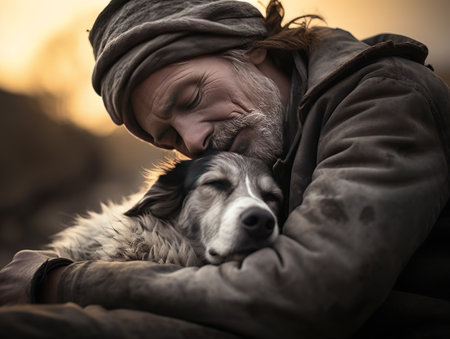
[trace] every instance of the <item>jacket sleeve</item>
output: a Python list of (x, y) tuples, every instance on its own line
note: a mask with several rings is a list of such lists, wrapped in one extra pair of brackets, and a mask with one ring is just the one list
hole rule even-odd
[(236, 336), (213, 329), (176, 319), (163, 317), (146, 312), (122, 309), (114, 310), (107, 310), (94, 304), (84, 308), (72, 303), (68, 303), (64, 305), (19, 305), (0, 307), (0, 334), (2, 338), (89, 338), (125, 338), (134, 339), (151, 337), (160, 338), (199, 338), (232, 339)]
[(324, 119), (318, 144), (317, 163), (311, 182), (303, 194), (303, 203), (291, 212), (284, 225), (283, 233), (272, 248), (266, 248), (249, 255), (242, 263), (231, 262), (216, 266), (209, 265), (198, 268), (184, 268), (168, 265), (155, 265), (145, 262), (108, 263), (104, 262), (73, 263), (64, 271), (59, 287), (59, 301), (72, 301), (83, 305), (98, 304), (111, 309), (121, 307), (147, 311), (219, 328), (233, 333), (256, 338), (296, 338), (345, 337), (355, 331), (384, 301), (405, 264), (430, 231), (448, 197), (448, 167), (433, 117), (432, 106), (425, 96), (410, 82), (382, 77), (373, 77), (361, 81)]
[(22, 250), (15, 255), (10, 263), (0, 270), (0, 305), (6, 305), (23, 304), (36, 302), (40, 287), (46, 282), (47, 274), (52, 269), (72, 263), (70, 259), (59, 258), (55, 252), (49, 251)]

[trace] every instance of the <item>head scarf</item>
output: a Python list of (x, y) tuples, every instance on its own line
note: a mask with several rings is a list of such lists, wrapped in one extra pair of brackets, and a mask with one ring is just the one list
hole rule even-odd
[(155, 71), (170, 64), (199, 56), (218, 53), (234, 48), (244, 47), (253, 41), (265, 39), (267, 32), (264, 18), (255, 7), (245, 1), (226, 0), (112, 0), (100, 14), (90, 32), (89, 39), (93, 48), (96, 62), (92, 78), (94, 89), (102, 96), (105, 106), (113, 121), (119, 125), (124, 124), (135, 135), (145, 140), (151, 140), (150, 136), (139, 126), (131, 108), (130, 96), (134, 88)]

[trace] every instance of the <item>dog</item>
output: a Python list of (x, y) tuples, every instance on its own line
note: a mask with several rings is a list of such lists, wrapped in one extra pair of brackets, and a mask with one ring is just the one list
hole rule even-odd
[(279, 233), (277, 216), (282, 200), (282, 193), (272, 177), (269, 168), (261, 161), (229, 152), (222, 152), (197, 159), (180, 161), (171, 167), (166, 167), (144, 195), (136, 194), (120, 204), (103, 205), (100, 213), (89, 213), (87, 217), (78, 217), (74, 225), (58, 233), (48, 247), (57, 252), (59, 256), (75, 260), (105, 260), (110, 261), (147, 260), (159, 263), (169, 263), (184, 266), (200, 266), (206, 264), (220, 264), (227, 261), (240, 260), (253, 251), (272, 245)]

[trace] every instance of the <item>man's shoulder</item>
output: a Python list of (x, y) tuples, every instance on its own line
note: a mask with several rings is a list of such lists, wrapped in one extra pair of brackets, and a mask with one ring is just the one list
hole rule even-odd
[(359, 40), (353, 36), (350, 32), (340, 29), (335, 29), (323, 27), (316, 28), (320, 32), (321, 39), (309, 56), (308, 65), (308, 88), (310, 89), (330, 78), (336, 79), (341, 78), (356, 72), (360, 69), (376, 62), (385, 57), (399, 57), (423, 64), (428, 54), (428, 50), (425, 45), (415, 40), (402, 35), (392, 34), (380, 34), (364, 40)]
[(385, 50), (384, 54), (401, 54), (403, 49), (408, 49), (409, 54), (404, 56), (422, 63), (423, 63), (428, 55), (428, 49), (426, 45), (410, 37), (393, 33), (382, 33), (360, 40), (358, 39), (348, 31), (340, 28), (320, 27), (313, 28), (318, 32), (321, 39), (313, 51), (312, 55), (324, 53), (326, 51), (338, 51), (342, 53), (338, 56), (343, 58), (346, 54), (350, 54), (367, 50), (372, 50), (374, 46), (376, 50)]

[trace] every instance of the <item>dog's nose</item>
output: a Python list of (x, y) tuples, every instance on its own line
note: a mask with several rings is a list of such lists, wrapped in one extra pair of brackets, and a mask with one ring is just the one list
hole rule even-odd
[(272, 214), (268, 211), (264, 209), (257, 207), (252, 207), (243, 212), (240, 216), (239, 220), (240, 224), (247, 232), (252, 238), (257, 239), (263, 239), (268, 237), (272, 234), (275, 224), (275, 220)]

